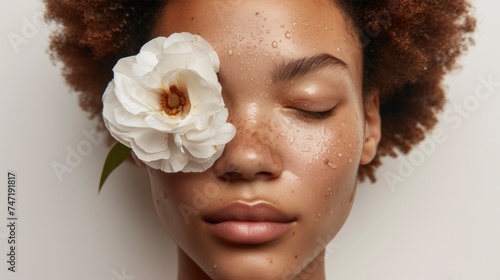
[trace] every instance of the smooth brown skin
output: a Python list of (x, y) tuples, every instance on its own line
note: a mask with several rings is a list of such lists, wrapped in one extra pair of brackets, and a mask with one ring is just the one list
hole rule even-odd
[[(203, 1), (187, 0), (167, 4), (154, 30), (154, 36), (168, 36), (175, 32), (189, 32), (200, 35), (213, 45), (221, 60), (219, 79), (223, 88), (223, 97), (229, 112), (229, 121), (237, 127), (236, 137), (226, 145), (223, 155), (211, 169), (201, 173), (181, 173), (169, 174), (149, 168), (148, 171), (156, 210), (162, 223), (179, 248), (179, 279), (293, 279), (299, 272), (302, 279), (325, 279), (324, 264), (324, 244), (332, 239), (343, 225), (350, 211), (354, 197), (359, 164), (368, 164), (375, 155), (380, 136), (380, 122), (377, 91), (367, 93), (363, 103), (362, 92), (362, 49), (347, 20), (336, 6), (327, 1), (279, 0), (238, 1), (232, 0)], [(297, 217), (290, 232), (280, 239), (267, 244), (251, 246), (237, 246), (224, 243), (209, 234), (201, 217), (235, 201), (253, 202), (260, 201), (271, 203), (286, 213)], [(335, 67), (332, 63), (291, 79), (277, 79), (273, 73), (283, 62), (316, 55), (326, 53), (343, 61), (347, 67)], [(333, 114), (317, 119), (301, 111), (327, 111), (333, 108)]]

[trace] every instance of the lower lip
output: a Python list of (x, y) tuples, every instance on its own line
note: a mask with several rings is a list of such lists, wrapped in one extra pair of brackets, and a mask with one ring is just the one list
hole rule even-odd
[(273, 241), (278, 239), (285, 235), (291, 229), (291, 223), (285, 223), (262, 221), (264, 222), (240, 221), (225, 221), (220, 223), (210, 224), (208, 227), (209, 231), (217, 237), (227, 242), (242, 244), (261, 244)]

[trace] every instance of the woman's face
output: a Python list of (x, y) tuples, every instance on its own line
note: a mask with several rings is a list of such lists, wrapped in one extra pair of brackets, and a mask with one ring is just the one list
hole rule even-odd
[(229, 121), (237, 127), (236, 137), (225, 146), (224, 153), (209, 170), (201, 173), (181, 173), (169, 174), (149, 168), (152, 192), (157, 213), (166, 230), (179, 246), (180, 276), (192, 279), (200, 279), (207, 276), (213, 279), (288, 279), (299, 273), (313, 279), (323, 278), (324, 247), (337, 233), (345, 221), (352, 205), (359, 165), (368, 163), (374, 156), (377, 141), (378, 113), (376, 98), (369, 104), (365, 115), (362, 96), (362, 50), (353, 30), (338, 8), (328, 1), (278, 0), (245, 1), (241, 0), (187, 1), (171, 2), (162, 12), (153, 33), (155, 37), (185, 31), (200, 35), (213, 45), (221, 60), (219, 76), (224, 100), (229, 112)]

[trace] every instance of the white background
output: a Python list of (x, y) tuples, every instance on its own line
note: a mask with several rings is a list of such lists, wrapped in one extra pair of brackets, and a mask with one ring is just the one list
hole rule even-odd
[[(82, 132), (93, 130), (95, 126), (78, 107), (76, 94), (70, 92), (46, 53), (49, 27), (39, 21), (44, 6), (37, 0), (3, 1), (0, 5), (0, 79), (1, 83), (0, 120), (0, 279), (51, 279), (142, 280), (175, 279), (176, 264), (175, 247), (155, 217), (144, 171), (125, 164), (110, 178), (101, 194), (97, 194), (98, 179), (107, 149), (104, 144), (91, 144)], [(429, 142), (408, 157), (387, 160), (378, 173), (379, 180), (376, 184), (364, 183), (358, 186), (357, 198), (352, 213), (345, 226), (328, 248), (327, 273), (329, 279), (392, 280), (410, 279), (441, 280), (499, 280), (500, 274), (500, 86), (493, 87), (494, 92), (481, 100), (474, 96), (482, 78), (500, 82), (500, 39), (498, 35), (500, 2), (491, 1), (476, 1), (479, 24), (475, 47), (462, 59), (463, 69), (455, 72), (446, 80), (450, 114), (438, 126), (445, 141)], [(7, 232), (6, 179), (8, 170), (14, 170), (18, 176), (16, 209), (18, 218), (17, 237), (17, 273), (7, 272)], [(56, 162), (66, 165), (68, 150), (79, 148), (87, 154), (59, 179), (51, 166)], [(384, 178), (389, 174), (398, 175), (403, 182), (392, 184)], [(465, 105), (463, 116), (453, 112), (453, 105)], [(24, 39), (19, 45), (12, 44), (10, 38), (16, 35)]]

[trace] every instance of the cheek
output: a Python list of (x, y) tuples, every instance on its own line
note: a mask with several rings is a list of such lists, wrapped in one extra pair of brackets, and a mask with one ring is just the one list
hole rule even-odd
[(354, 116), (355, 110), (348, 111), (346, 110), (335, 115), (331, 118), (324, 121), (314, 121), (314, 123), (307, 123), (293, 118), (281, 117), (279, 127), (282, 143), (280, 152), (283, 156), (284, 168), (300, 178), (300, 184), (291, 189), (300, 200), (301, 207), (309, 218), (303, 221), (308, 224), (303, 228), (308, 229), (308, 235), (322, 236), (326, 240), (330, 240), (338, 231), (346, 219), (351, 208), (354, 196), (358, 169), (362, 148), (362, 125), (360, 120)]
[(280, 139), (279, 153), (282, 155), (285, 169), (291, 171), (300, 177), (311, 181), (320, 180), (325, 184), (332, 186), (336, 186), (348, 179), (349, 183), (353, 183), (352, 179), (356, 177), (362, 149), (363, 127), (361, 122), (355, 111), (349, 112), (347, 110), (326, 120), (315, 120), (308, 122), (282, 114), (276, 118), (279, 124), (274, 126), (279, 133), (275, 134), (273, 139)]
[(158, 170), (148, 169), (148, 173), (151, 187), (152, 196), (157, 214), (166, 230), (172, 237), (179, 236), (188, 231), (191, 225), (192, 225), (191, 220), (193, 216), (198, 214), (199, 212), (196, 206), (195, 195), (193, 195), (197, 190), (196, 188), (180, 185), (174, 175), (170, 174), (166, 174)]

